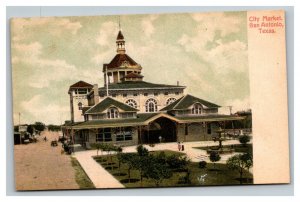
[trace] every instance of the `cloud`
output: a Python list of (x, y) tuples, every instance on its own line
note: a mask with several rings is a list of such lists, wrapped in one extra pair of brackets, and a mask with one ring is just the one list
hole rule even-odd
[[(56, 104), (50, 103), (52, 104), (46, 104), (45, 101), (46, 100), (50, 98), (46, 97), (45, 97), (41, 95), (36, 95), (31, 98), (31, 99), (24, 101), (21, 102), (21, 106), (22, 110), (21, 116), (30, 120), (32, 123), (36, 121), (42, 121), (47, 120), (47, 123), (56, 123), (56, 124), (60, 123), (65, 120), (65, 119), (69, 113), (69, 106), (58, 105)], [(19, 117), (16, 115), (14, 115), (14, 119), (15, 118)], [(16, 118), (15, 121), (17, 120)]]
[(56, 36), (59, 36), (68, 32), (74, 35), (78, 33), (77, 32), (82, 26), (80, 22), (78, 21), (72, 21), (71, 19), (65, 18), (48, 17), (44, 17), (42, 18), (16, 18), (12, 19), (11, 24), (13, 35), (12, 40), (16, 42), (19, 41), (26, 39), (26, 36), (27, 30), (33, 29), (38, 30), (44, 31)]
[(154, 33), (155, 29), (153, 23), (158, 17), (158, 15), (152, 15), (145, 17), (142, 21), (141, 23), (145, 36), (149, 38)]
[(236, 39), (224, 42), (224, 40), (229, 34), (236, 33), (240, 32), (241, 19), (235, 16), (227, 15), (223, 13), (209, 13), (205, 14), (191, 14), (192, 18), (197, 22), (197, 26), (195, 29), (195, 34), (191, 35), (184, 33), (177, 42), (181, 46), (188, 52), (192, 52), (195, 53), (210, 66), (215, 73), (220, 73), (224, 74), (229, 73), (232, 71), (239, 72), (243, 72), (247, 71), (247, 44)]
[(12, 62), (13, 66), (20, 67), (16, 64), (21, 63), (28, 65), (32, 68), (31, 82), (29, 82), (29, 86), (37, 88), (41, 88), (48, 87), (51, 81), (60, 80), (67, 78), (73, 73), (76, 72), (76, 66), (69, 64), (64, 60), (58, 59), (51, 60), (42, 58), (42, 46), (39, 42), (35, 42), (28, 44), (21, 44), (15, 42), (12, 47), (14, 51), (14, 55), (18, 55), (13, 57)]
[(110, 46), (112, 45), (111, 40), (112, 40), (112, 36), (116, 36), (115, 35), (118, 31), (118, 27), (117, 23), (111, 22), (113, 21), (109, 21), (104, 23), (103, 23), (100, 28), (98, 33), (98, 37), (96, 39), (97, 44), (101, 45), (102, 46)]

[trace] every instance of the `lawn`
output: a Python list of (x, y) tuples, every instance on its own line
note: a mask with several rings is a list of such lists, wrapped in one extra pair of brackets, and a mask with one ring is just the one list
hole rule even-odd
[[(235, 152), (244, 153), (252, 153), (252, 144), (248, 144), (244, 146), (240, 144), (234, 144), (230, 145), (223, 145), (222, 149), (228, 149), (233, 148)], [(209, 147), (205, 146), (206, 147), (194, 147), (192, 148), (204, 150), (213, 149), (218, 149), (218, 146), (213, 146)]]
[[(239, 173), (236, 171), (229, 170), (225, 164), (216, 164), (214, 169), (213, 163), (208, 163), (206, 168), (202, 169), (198, 168), (198, 163), (192, 162), (188, 164), (188, 166), (190, 183), (185, 183), (184, 179), (187, 175), (186, 170), (177, 170), (175, 169), (171, 170), (173, 174), (169, 179), (164, 179), (159, 186), (162, 187), (188, 186), (217, 185), (231, 185), (240, 184), (239, 177)], [(155, 183), (152, 179), (144, 177), (141, 184), (140, 178), (140, 174), (138, 170), (132, 169), (130, 173), (131, 177), (130, 182), (128, 176), (127, 164), (121, 164), (120, 169), (116, 155), (111, 155), (111, 157), (105, 156), (97, 156), (93, 158), (117, 179), (126, 187), (134, 188), (135, 187), (156, 187)], [(243, 184), (252, 184), (253, 182), (251, 173), (245, 171), (243, 178)], [(164, 150), (166, 156), (174, 154), (179, 156), (184, 154), (167, 150)], [(198, 179), (202, 175), (207, 174), (204, 182), (200, 183)], [(157, 156), (161, 151), (149, 152)]]
[(75, 179), (81, 190), (82, 189), (94, 189), (95, 187), (94, 185), (89, 178), (79, 163), (76, 158), (72, 157), (71, 158), (71, 162), (72, 166), (75, 170)]

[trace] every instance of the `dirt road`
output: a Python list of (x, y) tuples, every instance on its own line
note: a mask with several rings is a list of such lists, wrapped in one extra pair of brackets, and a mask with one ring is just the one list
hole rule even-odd
[[(15, 175), (15, 180), (16, 190), (40, 190), (53, 189), (80, 189), (75, 180), (75, 172), (71, 164), (70, 156), (61, 153), (62, 148), (60, 142), (57, 147), (51, 147), (50, 144), (51, 140), (58, 139), (58, 132), (52, 132), (44, 131), (38, 139), (38, 143), (32, 143), (25, 145), (14, 145)], [(46, 136), (48, 140), (46, 143), (43, 139)]]

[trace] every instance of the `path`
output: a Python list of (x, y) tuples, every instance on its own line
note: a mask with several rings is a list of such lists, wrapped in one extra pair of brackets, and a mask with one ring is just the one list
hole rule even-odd
[(124, 188), (124, 186), (100, 165), (92, 158), (92, 156), (96, 156), (96, 150), (86, 150), (88, 151), (83, 151), (75, 152), (74, 156), (75, 156), (81, 166), (85, 171), (88, 176), (93, 183), (96, 188)]
[[(15, 174), (15, 180), (16, 190), (33, 190), (66, 189), (80, 189), (75, 180), (75, 173), (73, 168), (71, 164), (70, 156), (64, 155), (61, 154), (61, 144), (57, 147), (50, 147), (50, 141), (58, 138), (58, 132), (52, 132), (44, 131), (38, 139), (39, 141), (36, 143), (32, 143), (25, 145), (15, 145), (14, 148)], [(45, 136), (49, 139), (46, 143), (41, 139)]]

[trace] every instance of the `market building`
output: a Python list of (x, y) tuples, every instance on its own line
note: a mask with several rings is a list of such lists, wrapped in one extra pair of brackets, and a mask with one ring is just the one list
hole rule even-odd
[(117, 53), (110, 63), (103, 65), (104, 86), (99, 88), (97, 84), (93, 85), (83, 81), (80, 81), (70, 86), (68, 93), (70, 97), (70, 103), (71, 121), (65, 124), (64, 129), (64, 134), (70, 137), (74, 143), (78, 143), (83, 145), (87, 142), (92, 143), (110, 143), (124, 146), (129, 145), (146, 144), (162, 142), (191, 141), (201, 141), (210, 140), (217, 135), (217, 131), (225, 122), (244, 119), (243, 117), (230, 114), (220, 114), (219, 111), (220, 106), (211, 102), (184, 93), (186, 86), (181, 86), (178, 81), (176, 85), (158, 84), (144, 81), (142, 73), (142, 66), (126, 54), (125, 41), (123, 34), (119, 31), (116, 41)]

